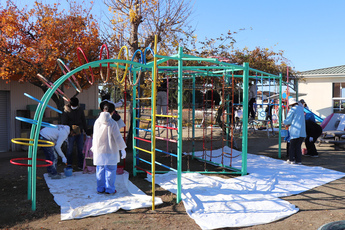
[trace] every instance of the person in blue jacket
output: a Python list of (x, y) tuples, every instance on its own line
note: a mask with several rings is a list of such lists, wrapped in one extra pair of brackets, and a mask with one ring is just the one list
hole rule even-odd
[(289, 158), (286, 163), (295, 164), (301, 164), (302, 155), (301, 146), (306, 136), (305, 120), (303, 107), (299, 105), (295, 98), (291, 98), (290, 97), (289, 102), (290, 109), (286, 118), (283, 123), (288, 127), (290, 136), (289, 154)]

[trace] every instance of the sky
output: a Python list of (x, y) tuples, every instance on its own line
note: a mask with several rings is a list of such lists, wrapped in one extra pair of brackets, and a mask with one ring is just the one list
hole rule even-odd
[[(229, 31), (235, 32), (243, 28), (246, 30), (240, 32), (234, 37), (236, 41), (235, 47), (240, 49), (247, 47), (251, 50), (256, 47), (267, 48), (277, 52), (281, 50), (284, 51), (284, 55), (291, 63), (291, 67), (298, 71), (304, 71), (343, 65), (345, 65), (345, 61), (343, 57), (345, 54), (345, 19), (344, 14), (345, 4), (345, 0), (291, 0), (287, 1), (275, 0), (191, 0), (194, 1), (193, 13), (190, 17), (190, 24), (196, 29), (196, 33), (200, 42), (206, 37), (211, 38), (216, 38)], [(95, 0), (93, 12), (97, 18), (104, 19), (108, 11), (103, 5), (101, 0)], [(33, 4), (34, 0), (11, 0), (21, 6)], [(59, 2), (63, 4), (67, 0), (58, 0), (54, 2)], [(43, 2), (53, 3), (53, 0), (43, 0)], [(6, 0), (0, 0), (1, 5), (5, 4)]]
[(291, 66), (298, 71), (303, 71), (336, 66), (345, 64), (344, 56), (345, 52), (345, 19), (344, 15), (345, 1), (341, 0), (332, 0), (328, 1), (314, 0), (291, 0), (287, 1), (273, 0), (213, 0), (212, 2), (207, 0), (196, 0), (195, 7), (195, 22), (197, 26), (197, 30), (198, 38), (213, 36), (218, 37), (221, 33), (225, 33), (229, 30), (236, 31), (241, 28), (247, 28), (234, 37), (237, 40), (236, 47), (241, 48), (247, 47), (252, 50), (256, 47), (271, 48), (275, 51), (284, 50), (284, 56), (291, 61)]

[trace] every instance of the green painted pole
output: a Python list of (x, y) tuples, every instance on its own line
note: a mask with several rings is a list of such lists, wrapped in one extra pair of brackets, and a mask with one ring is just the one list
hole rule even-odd
[(183, 67), (183, 59), (182, 61), (183, 53), (183, 48), (179, 46), (179, 50), (178, 57), (179, 57), (178, 64), (178, 132), (177, 153), (177, 195), (176, 202), (178, 203), (182, 200), (181, 197), (181, 192), (182, 188), (181, 184), (182, 164), (182, 114), (183, 100), (182, 96), (183, 92), (183, 71), (182, 73)]
[(41, 101), (43, 101), (43, 104), (39, 104), (37, 107), (34, 118), (37, 122), (37, 125), (33, 125), (32, 127), (31, 134), (30, 139), (34, 139), (33, 145), (32, 148), (32, 159), (31, 163), (32, 167), (31, 172), (31, 192), (32, 210), (35, 211), (36, 209), (36, 188), (37, 166), (37, 158), (38, 142), (39, 134), (41, 127), (44, 112), (46, 108), (51, 97), (58, 87), (56, 86), (51, 89), (47, 90), (43, 97), (42, 97)]
[(243, 74), (243, 125), (242, 134), (243, 132), (242, 139), (242, 176), (247, 174), (247, 157), (248, 127), (248, 106), (249, 102), (248, 97), (249, 77), (249, 64), (244, 62), (243, 67), (244, 65)]
[[(33, 196), (32, 192), (33, 186), (32, 188), (33, 180), (35, 180), (36, 179), (32, 176), (33, 172), (32, 167), (28, 167), (28, 176), (27, 199), (29, 200), (33, 200)], [(28, 151), (28, 158), (32, 158), (33, 155), (37, 155), (37, 149), (36, 151), (34, 145), (31, 146), (29, 146)], [(36, 129), (40, 129), (41, 128), (36, 126), (38, 125), (32, 124), (30, 135), (30, 139), (34, 139), (35, 139), (35, 137)], [(38, 120), (39, 114), (43, 105), (40, 103), (39, 103), (36, 109), (33, 120)], [(47, 93), (45, 93), (41, 99), (43, 102), (47, 100)], [(32, 165), (32, 160), (28, 160), (28, 164), (31, 165)], [(36, 141), (34, 140), (35, 141), (30, 143), (34, 143)]]

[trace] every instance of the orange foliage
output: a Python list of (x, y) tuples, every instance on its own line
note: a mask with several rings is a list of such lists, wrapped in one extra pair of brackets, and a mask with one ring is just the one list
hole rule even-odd
[[(25, 8), (21, 10), (10, 2), (8, 2), (6, 8), (0, 8), (0, 54), (1, 58), (0, 69), (0, 78), (5, 80), (26, 81), (45, 89), (37, 77), (38, 72), (49, 80), (53, 82), (63, 75), (63, 74), (57, 63), (58, 58), (62, 59), (71, 70), (79, 66), (77, 55), (77, 47), (81, 47), (84, 51), (89, 61), (96, 61), (99, 57), (99, 51), (102, 44), (99, 34), (98, 26), (89, 11), (82, 8), (82, 6), (75, 3), (71, 5), (71, 9), (67, 12), (58, 10), (59, 4), (50, 5), (36, 2), (34, 8), (29, 10)], [(81, 86), (88, 86), (85, 77), (80, 74), (77, 77)]]

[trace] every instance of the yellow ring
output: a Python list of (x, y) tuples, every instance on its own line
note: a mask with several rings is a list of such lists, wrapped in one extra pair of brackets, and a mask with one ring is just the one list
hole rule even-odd
[[(116, 76), (118, 82), (121, 83), (125, 80), (126, 75), (128, 71), (129, 64), (127, 62), (125, 72), (123, 77), (121, 81), (119, 80), (118, 75), (119, 63), (117, 63)], [(127, 61), (129, 60), (129, 56), (128, 49), (126, 46), (125, 46), (121, 47), (121, 48), (118, 55), (118, 59), (120, 59), (122, 49), (125, 48), (127, 53)]]
[[(12, 142), (16, 144), (19, 144), (29, 146), (33, 146), (34, 144), (35, 143), (31, 143), (21, 142), (24, 141), (34, 141), (34, 139), (22, 138), (15, 138), (11, 139), (11, 143)], [(37, 146), (40, 147), (51, 147), (55, 145), (54, 143), (50, 141), (42, 140), (38, 139), (38, 143)], [(39, 142), (43, 143), (47, 143), (45, 144), (39, 144)]]

